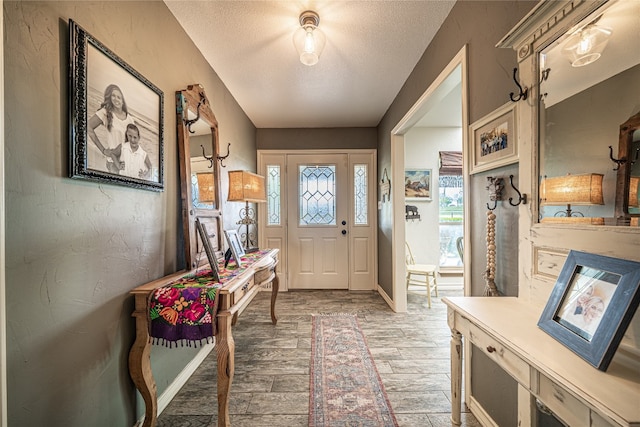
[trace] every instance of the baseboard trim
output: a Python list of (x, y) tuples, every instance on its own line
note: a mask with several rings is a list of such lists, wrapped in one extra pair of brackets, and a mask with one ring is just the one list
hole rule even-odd
[(384, 289), (378, 284), (377, 287), (377, 291), (383, 298), (394, 312), (396, 312), (395, 302), (389, 297)]
[[(200, 350), (190, 362), (185, 367), (158, 398), (157, 400), (158, 408), (158, 416), (163, 412), (180, 390), (215, 347), (215, 343), (210, 343), (202, 346)], [(143, 415), (137, 422), (134, 427), (142, 426), (145, 416)]]

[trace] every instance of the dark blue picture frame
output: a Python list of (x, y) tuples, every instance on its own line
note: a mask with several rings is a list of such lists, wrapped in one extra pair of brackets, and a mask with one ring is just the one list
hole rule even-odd
[[(570, 251), (547, 303), (538, 322), (539, 327), (599, 370), (606, 371), (640, 303), (640, 262), (620, 259), (576, 251)], [(615, 290), (602, 305), (601, 314), (595, 331), (587, 333), (560, 312), (562, 308), (567, 306), (568, 298), (575, 293), (579, 277), (586, 277), (580, 272), (589, 272), (585, 275), (600, 283), (602, 287)], [(576, 308), (576, 313), (581, 309)]]

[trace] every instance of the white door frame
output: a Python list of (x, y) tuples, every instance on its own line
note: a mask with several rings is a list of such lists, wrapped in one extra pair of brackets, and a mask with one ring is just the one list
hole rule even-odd
[[(390, 136), (391, 148), (392, 194), (399, 195), (393, 203), (392, 222), (392, 268), (393, 310), (397, 312), (407, 312), (407, 300), (405, 258), (405, 219), (404, 198), (400, 195), (404, 195), (404, 136), (417, 122), (424, 114), (430, 103), (430, 99), (436, 90), (459, 65), (461, 67), (462, 105), (462, 141), (463, 159), (466, 159), (466, 154), (468, 135), (468, 87), (467, 64), (467, 47), (465, 44), (418, 100), (392, 130)], [(468, 168), (467, 162), (463, 161), (464, 186), (463, 190), (464, 198), (464, 257), (463, 270), (465, 295), (469, 294), (470, 284), (470, 246), (467, 241), (470, 234), (469, 215)]]
[[(0, 278), (0, 426), (7, 427), (7, 383), (6, 344), (6, 301), (5, 268), (5, 199), (4, 176), (5, 171), (4, 166), (4, 95), (4, 48), (3, 39), (0, 42), (0, 237)], [(0, 35), (4, 32), (3, 23), (3, 19), (0, 17)], [(0, 0), (0, 10), (3, 10), (3, 0)]]
[[(377, 162), (377, 149), (320, 149), (298, 150), (262, 149), (257, 151), (257, 170), (259, 174), (263, 173), (265, 166), (263, 156), (270, 155), (276, 155), (299, 154), (305, 155), (322, 154), (367, 154), (372, 155), (372, 160), (371, 171), (375, 176), (373, 176), (373, 186), (370, 192), (370, 202), (373, 198), (373, 204), (377, 196), (377, 172), (376, 168)], [(378, 289), (378, 271), (377, 262), (378, 244), (377, 237), (378, 223), (377, 206), (372, 205), (371, 208), (375, 213), (370, 216), (372, 223), (374, 246), (372, 259), (374, 274), (374, 289)], [(284, 267), (282, 273), (285, 277), (281, 277), (280, 288), (281, 291), (287, 291), (289, 282), (287, 262), (281, 261), (279, 267)], [(258, 224), (266, 224), (266, 208), (264, 204), (258, 204)], [(265, 247), (266, 243), (266, 238), (263, 227), (258, 226), (258, 241), (260, 247)], [(286, 213), (288, 200), (284, 199), (281, 202), (281, 211)], [(283, 241), (287, 242), (287, 235)], [(283, 252), (287, 253), (286, 248)]]

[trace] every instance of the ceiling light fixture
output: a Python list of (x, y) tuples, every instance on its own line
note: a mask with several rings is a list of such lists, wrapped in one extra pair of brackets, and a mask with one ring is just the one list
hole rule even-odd
[(319, 16), (316, 12), (308, 10), (304, 12), (300, 15), (299, 20), (301, 27), (297, 29), (293, 36), (293, 41), (300, 57), (300, 61), (305, 65), (310, 66), (315, 65), (318, 61), (324, 47), (326, 39), (322, 31), (318, 29), (319, 21)]
[(572, 67), (581, 67), (589, 64), (599, 59), (607, 44), (612, 33), (611, 29), (596, 25), (592, 23), (573, 33), (566, 41), (562, 53), (570, 60)]

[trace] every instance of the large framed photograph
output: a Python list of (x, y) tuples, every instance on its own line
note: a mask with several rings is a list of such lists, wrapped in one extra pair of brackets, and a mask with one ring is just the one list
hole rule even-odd
[(224, 232), (230, 249), (238, 267), (242, 267), (242, 261), (241, 257), (245, 255), (245, 252), (242, 245), (238, 234), (236, 230), (225, 230)]
[(405, 200), (421, 200), (430, 201), (432, 192), (432, 169), (405, 169)]
[(518, 151), (517, 147), (515, 110), (517, 103), (509, 103), (504, 105), (488, 115), (477, 121), (470, 126), (470, 142), (471, 164), (470, 173), (473, 174), (517, 162), (518, 160)]
[(539, 327), (599, 370), (606, 371), (629, 324), (638, 307), (640, 300), (640, 263), (636, 262), (575, 251), (571, 251), (567, 258), (538, 323)]
[(213, 247), (211, 243), (211, 238), (216, 236), (211, 236), (208, 232), (205, 224), (201, 222), (199, 218), (196, 218), (196, 227), (199, 235), (208, 260), (211, 271), (212, 277), (215, 282), (220, 282), (219, 273), (219, 269), (216, 254)]
[(164, 187), (163, 162), (163, 92), (74, 22), (69, 20), (70, 41), (69, 114), (70, 125), (69, 176), (73, 178), (84, 179), (158, 191), (162, 191)]

